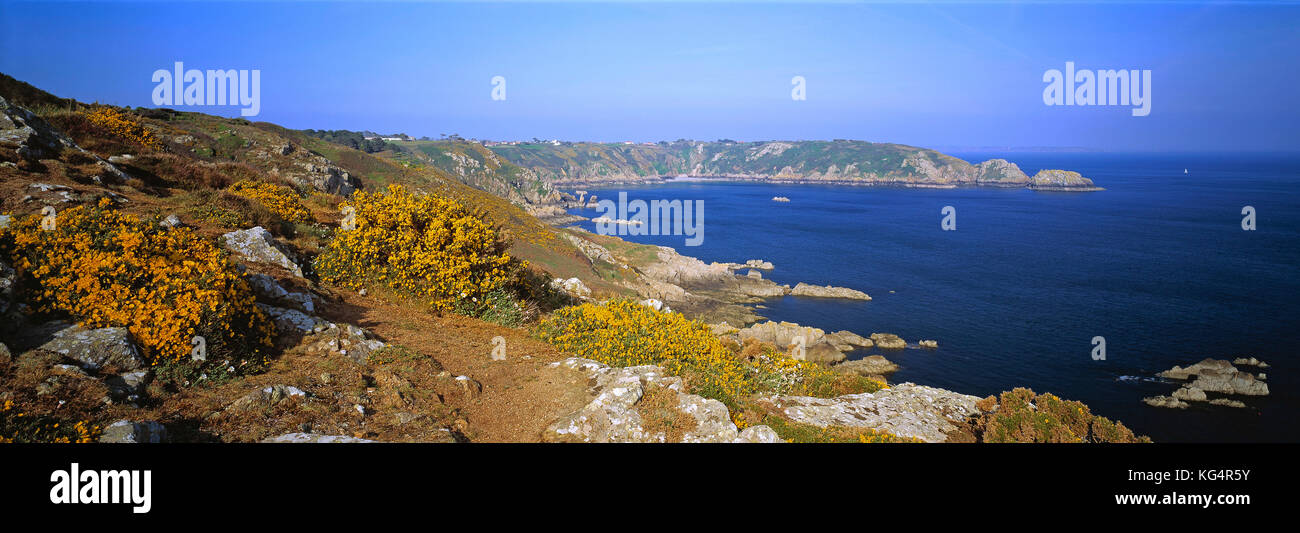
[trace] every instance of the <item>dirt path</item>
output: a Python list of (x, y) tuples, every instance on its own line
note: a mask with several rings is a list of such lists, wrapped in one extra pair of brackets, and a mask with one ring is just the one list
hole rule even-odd
[[(482, 384), (482, 395), (456, 406), (469, 424), (462, 432), (473, 442), (538, 442), (545, 427), (561, 416), (581, 407), (591, 400), (585, 379), (576, 373), (547, 367), (549, 363), (564, 359), (566, 355), (547, 344), (529, 337), (526, 330), (508, 328), (470, 318), (452, 315), (439, 317), (418, 309), (413, 304), (389, 302), (385, 299), (340, 292), (343, 301), (328, 304), (322, 315), (331, 320), (356, 324), (369, 330), (386, 342), (403, 346), (434, 358), (453, 374), (469, 376)], [(506, 357), (504, 361), (492, 361), (492, 339), (498, 336), (505, 339)]]

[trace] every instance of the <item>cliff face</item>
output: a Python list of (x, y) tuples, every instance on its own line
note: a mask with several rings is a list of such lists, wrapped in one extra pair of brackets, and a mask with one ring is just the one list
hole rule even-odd
[(550, 183), (558, 185), (652, 181), (671, 176), (719, 176), (748, 179), (796, 182), (819, 182), (872, 183), (946, 187), (966, 185), (1025, 186), (1030, 179), (1013, 164), (1003, 160), (992, 160), (976, 165), (931, 150), (902, 145), (841, 140), (837, 141), (707, 142), (680, 142), (638, 145), (583, 143), (504, 145), (493, 147), (492, 151)]

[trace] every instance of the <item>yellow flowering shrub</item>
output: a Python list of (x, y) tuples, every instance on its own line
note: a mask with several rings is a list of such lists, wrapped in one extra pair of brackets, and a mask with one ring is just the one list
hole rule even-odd
[(166, 228), (109, 208), (107, 199), (97, 206), (78, 206), (57, 213), (54, 230), (40, 229), (41, 215), (15, 217), (7, 228), (0, 229), (0, 253), (5, 255), (19, 274), (25, 299), (37, 313), (65, 316), (86, 327), (127, 327), (147, 359), (155, 365), (186, 361), (190, 357), (192, 337), (204, 336), (211, 359), (223, 357), (239, 369), (260, 367), (271, 349), (274, 327), (264, 313), (254, 305), (252, 291), (220, 248), (186, 228)]
[(289, 187), (263, 182), (247, 180), (242, 180), (230, 186), (227, 190), (233, 194), (259, 202), (282, 219), (292, 223), (306, 223), (312, 220), (310, 211), (304, 206), (296, 192)]
[(476, 302), (501, 289), (509, 287), (518, 280), (520, 265), (505, 252), (506, 244), (496, 228), (480, 212), (451, 199), (435, 195), (413, 193), (400, 186), (392, 185), (384, 192), (357, 192), (340, 207), (353, 209), (355, 229), (340, 229), (314, 263), (323, 281), (358, 289), (369, 283), (379, 283), (425, 301), (436, 311), (453, 310), (458, 301)]
[(152, 132), (125, 114), (108, 107), (99, 107), (85, 114), (89, 121), (114, 136), (155, 150), (162, 149), (162, 144)]
[(879, 383), (844, 375), (810, 362), (792, 359), (777, 352), (766, 353), (759, 357), (743, 357), (731, 351), (704, 323), (688, 319), (678, 313), (663, 313), (628, 299), (616, 299), (599, 304), (591, 303), (559, 309), (537, 325), (536, 332), (539, 337), (562, 350), (614, 366), (659, 365), (669, 374), (682, 376), (694, 394), (720, 400), (734, 409), (744, 397), (759, 393), (803, 394), (820, 396), (880, 390)]
[(0, 406), (0, 443), (84, 443), (95, 442), (102, 432), (101, 428), (86, 421), (67, 422), (53, 417), (35, 415), (19, 412), (15, 408), (12, 400), (6, 400)]
[(537, 330), (539, 337), (562, 350), (613, 366), (623, 367), (645, 365), (659, 365), (668, 373), (686, 378), (693, 392), (709, 398), (733, 400), (756, 392), (755, 384), (743, 362), (724, 346), (705, 323), (690, 320), (678, 313), (663, 313), (628, 299), (616, 299), (599, 304), (591, 303), (559, 309), (539, 324)]

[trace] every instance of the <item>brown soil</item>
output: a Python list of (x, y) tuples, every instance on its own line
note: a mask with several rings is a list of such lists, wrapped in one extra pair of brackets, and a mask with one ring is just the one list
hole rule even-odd
[[(463, 433), (468, 440), (479, 442), (538, 442), (545, 427), (560, 417), (582, 407), (592, 399), (585, 378), (572, 371), (547, 367), (548, 364), (569, 357), (548, 344), (529, 337), (526, 330), (508, 328), (474, 319), (453, 315), (438, 317), (417, 308), (412, 304), (387, 301), (383, 298), (346, 293), (342, 302), (329, 306), (321, 315), (330, 320), (355, 324), (370, 330), (386, 342), (412, 348), (437, 360), (452, 374), (469, 376), (483, 384), (482, 395), (456, 406), (467, 423)], [(505, 338), (506, 360), (494, 361), (491, 356), (492, 339), (497, 336)]]

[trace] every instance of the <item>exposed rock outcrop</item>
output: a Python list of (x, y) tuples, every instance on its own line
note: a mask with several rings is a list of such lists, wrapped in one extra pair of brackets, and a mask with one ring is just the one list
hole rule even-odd
[(1203, 390), (1196, 387), (1184, 386), (1175, 391), (1172, 395), (1173, 398), (1184, 401), (1190, 402), (1195, 401), (1200, 402), (1207, 401), (1208, 398)]
[(299, 277), (303, 275), (302, 269), (280, 247), (275, 241), (271, 233), (262, 227), (258, 226), (250, 229), (230, 232), (223, 235), (221, 240), (225, 248), (241, 256), (250, 261), (279, 266)]
[(900, 369), (898, 365), (879, 355), (872, 355), (862, 359), (844, 362), (833, 366), (832, 368), (838, 371), (866, 376), (880, 376), (894, 372)]
[(767, 321), (767, 322), (758, 323), (740, 330), (738, 334), (740, 340), (753, 339), (757, 341), (773, 344), (781, 348), (795, 344), (795, 337), (802, 337), (806, 347), (826, 341), (826, 335), (824, 331), (818, 328), (803, 326), (795, 323)]
[(990, 186), (1020, 187), (1026, 185), (1031, 179), (1016, 165), (1004, 159), (991, 159), (976, 165), (976, 175), (974, 182), (979, 185)]
[(979, 412), (976, 403), (980, 398), (937, 388), (905, 383), (878, 392), (846, 395), (829, 399), (799, 396), (777, 396), (764, 399), (790, 420), (822, 427), (835, 426), (869, 429), (886, 432), (901, 437), (914, 438), (929, 442), (944, 442), (948, 433), (954, 431), (969, 417)]
[(869, 337), (875, 344), (875, 346), (884, 349), (902, 349), (906, 347), (906, 343), (902, 338), (897, 335), (886, 333), (874, 333)]
[(1082, 192), (1103, 190), (1102, 188), (1095, 186), (1092, 180), (1082, 177), (1077, 171), (1053, 170), (1042, 170), (1029, 180), (1028, 187), (1037, 190), (1062, 191), (1075, 191)]
[(1177, 366), (1169, 370), (1159, 373), (1159, 376), (1169, 379), (1186, 380), (1195, 378), (1190, 385), (1203, 391), (1243, 395), (1260, 396), (1269, 394), (1268, 385), (1249, 372), (1242, 372), (1226, 360), (1207, 358), (1185, 368)]
[(1233, 360), (1233, 365), (1252, 366), (1263, 369), (1264, 368), (1269, 368), (1268, 364), (1253, 357), (1246, 358), (1237, 358)]
[(591, 298), (591, 290), (578, 278), (574, 277), (569, 279), (557, 278), (551, 281), (551, 286), (568, 294), (570, 297), (585, 300)]
[(95, 371), (105, 368), (115, 368), (120, 370), (131, 371), (142, 369), (147, 365), (126, 328), (116, 327), (92, 329), (75, 325), (55, 323), (45, 327), (53, 330), (50, 340), (38, 347), (43, 350), (63, 355), (84, 369)]
[(72, 150), (80, 156), (94, 162), (102, 172), (91, 177), (92, 181), (100, 184), (111, 183), (115, 184), (125, 182), (129, 177), (114, 165), (94, 154), (81, 148), (65, 135), (36, 114), (22, 107), (10, 103), (0, 96), (0, 148), (11, 150), (22, 160), (33, 162), (45, 159), (59, 159), (65, 150)]
[(846, 330), (842, 330), (834, 333), (826, 334), (826, 339), (839, 350), (845, 352), (851, 351), (858, 348), (869, 348), (874, 346), (874, 342), (870, 339)]
[(1143, 402), (1150, 406), (1164, 408), (1172, 408), (1185, 409), (1190, 405), (1186, 402), (1170, 396), (1156, 396), (1154, 397), (1143, 398)]
[(269, 437), (260, 441), (264, 443), (373, 443), (378, 441), (354, 437), (339, 435), (324, 435), (311, 433), (295, 432)]
[(865, 293), (857, 290), (842, 287), (828, 286), (821, 286), (804, 283), (799, 283), (791, 290), (790, 294), (796, 296), (827, 298), (836, 298), (862, 300), (871, 300), (871, 297)]
[(544, 431), (543, 440), (551, 442), (666, 442), (666, 433), (647, 431), (635, 406), (651, 387), (660, 387), (676, 393), (678, 410), (694, 419), (695, 427), (683, 435), (682, 442), (782, 442), (768, 426), (754, 426), (741, 431), (731, 422), (728, 410), (721, 402), (682, 392), (684, 388), (680, 378), (665, 375), (662, 369), (656, 366), (613, 368), (595, 361), (574, 357), (551, 365), (584, 373), (591, 384), (590, 391), (595, 397), (591, 402), (576, 412), (562, 417)]
[(226, 412), (246, 412), (263, 410), (287, 402), (295, 402), (304, 400), (308, 397), (305, 392), (296, 387), (284, 385), (272, 385), (252, 391), (236, 400), (226, 408)]

